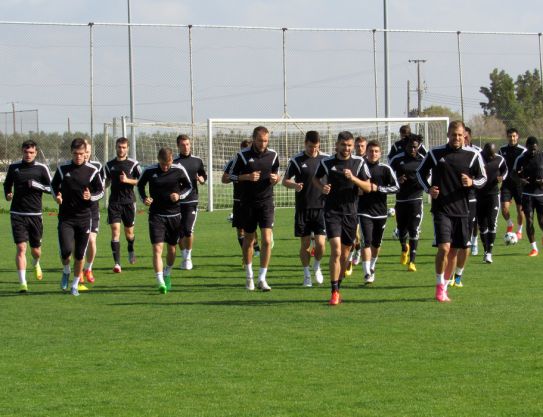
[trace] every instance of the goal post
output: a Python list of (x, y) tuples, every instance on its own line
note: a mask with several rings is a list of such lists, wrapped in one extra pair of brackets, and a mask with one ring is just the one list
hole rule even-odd
[[(224, 166), (240, 149), (240, 143), (245, 139), (251, 139), (253, 129), (257, 126), (265, 126), (270, 132), (269, 148), (278, 152), (280, 163), (280, 175), (284, 174), (289, 158), (303, 150), (305, 133), (310, 130), (319, 131), (321, 139), (321, 151), (334, 154), (336, 140), (339, 132), (349, 130), (355, 137), (363, 136), (370, 140), (377, 140), (382, 144), (384, 161), (392, 144), (399, 139), (399, 130), (402, 125), (410, 125), (412, 132), (424, 136), (424, 145), (428, 148), (445, 143), (449, 117), (423, 117), (419, 118), (368, 118), (300, 119), (287, 118), (275, 119), (207, 119), (207, 162), (208, 180), (207, 211), (232, 208), (232, 186), (220, 182)], [(276, 207), (294, 207), (294, 191), (278, 184), (274, 191)]]

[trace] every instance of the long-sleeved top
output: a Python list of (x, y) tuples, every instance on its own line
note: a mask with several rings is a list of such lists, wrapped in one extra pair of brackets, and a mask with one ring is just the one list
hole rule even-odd
[(423, 189), (417, 179), (416, 172), (419, 166), (424, 158), (421, 154), (417, 153), (415, 157), (403, 152), (393, 157), (390, 163), (391, 168), (395, 171), (397, 179), (405, 175), (405, 182), (400, 183), (398, 192), (396, 196), (396, 201), (399, 202), (418, 200), (422, 199)]
[(375, 219), (387, 217), (387, 194), (393, 194), (398, 192), (399, 186), (395, 175), (390, 166), (379, 162), (372, 163), (366, 160), (366, 164), (370, 174), (370, 182), (377, 185), (377, 190), (373, 192), (365, 193), (359, 196), (358, 205), (358, 215)]
[[(433, 185), (439, 188), (439, 194), (437, 198), (432, 200), (432, 209), (433, 214), (441, 213), (451, 217), (468, 217), (468, 188), (462, 185), (462, 173), (472, 178), (474, 188), (482, 188), (486, 182), (486, 175), (480, 154), (470, 148), (454, 148), (447, 144), (430, 149), (417, 171), (417, 179), (427, 193)], [(431, 184), (427, 181), (431, 172)]]
[(320, 161), (330, 156), (319, 152), (316, 157), (309, 156), (303, 151), (292, 157), (289, 161), (285, 175), (289, 179), (294, 177), (296, 183), (303, 183), (303, 187), (301, 191), (295, 193), (295, 204), (297, 210), (310, 209), (318, 209), (323, 208), (324, 202), (322, 191), (313, 184), (313, 178), (320, 163)]
[(363, 181), (370, 179), (370, 173), (365, 161), (362, 157), (354, 156), (354, 155), (347, 159), (338, 159), (336, 154), (320, 161), (320, 164), (315, 174), (316, 178), (320, 179), (326, 176), (327, 182), (331, 187), (330, 193), (325, 196), (325, 211), (332, 212), (344, 215), (356, 215), (359, 191), (359, 187), (350, 180), (344, 177), (344, 170), (349, 169), (354, 176)]
[(111, 192), (109, 198), (109, 203), (129, 204), (135, 202), (134, 185), (120, 182), (120, 176), (123, 171), (128, 179), (139, 179), (142, 173), (140, 165), (136, 160), (129, 158), (122, 160), (115, 158), (106, 163), (104, 169), (105, 175), (105, 179), (109, 181), (111, 185)]
[(180, 155), (173, 161), (174, 164), (178, 164), (182, 165), (185, 169), (190, 179), (192, 188), (191, 193), (179, 204), (193, 204), (198, 203), (198, 183), (197, 176), (200, 176), (207, 180), (207, 174), (205, 170), (204, 164), (202, 159), (191, 154), (187, 155)]
[(24, 161), (20, 161), (10, 165), (4, 183), (4, 192), (6, 196), (13, 192), (13, 198), (11, 202), (10, 213), (13, 214), (31, 216), (37, 216), (42, 214), (42, 193), (51, 193), (51, 175), (47, 166), (35, 161), (28, 163)]
[(240, 151), (236, 156), (230, 170), (229, 176), (232, 181), (238, 181), (238, 177), (242, 175), (260, 171), (260, 176), (258, 181), (240, 181), (240, 200), (243, 204), (247, 204), (267, 202), (273, 202), (273, 189), (274, 185), (270, 182), (270, 175), (279, 173), (279, 160), (277, 152), (269, 148), (262, 152), (258, 152), (253, 145)]
[(517, 158), (514, 164), (513, 169), (521, 179), (523, 179), (528, 182), (522, 186), (522, 191), (523, 195), (534, 196), (543, 196), (543, 153), (539, 151), (534, 154), (528, 151), (526, 151)]
[[(59, 209), (59, 217), (65, 219), (72, 219), (85, 218), (90, 215), (90, 209), (92, 202), (97, 201), (102, 198), (104, 193), (102, 180), (98, 169), (88, 162), (78, 165), (70, 161), (62, 165), (58, 166), (51, 184), (53, 195), (54, 198), (60, 192), (62, 196), (62, 202)], [(83, 192), (88, 188), (91, 194), (91, 200), (83, 200)]]
[(487, 181), (485, 185), (481, 188), (476, 191), (476, 197), (485, 197), (491, 195), (495, 195), (499, 194), (499, 184), (498, 177), (502, 177), (503, 182), (508, 178), (508, 170), (507, 165), (504, 158), (501, 155), (497, 154), (491, 159), (486, 159), (483, 157), (484, 166), (487, 177)]
[[(164, 216), (175, 216), (180, 215), (180, 201), (186, 198), (192, 190), (191, 181), (184, 167), (178, 164), (172, 164), (167, 171), (163, 171), (158, 163), (146, 168), (138, 182), (137, 187), (141, 200), (144, 201), (148, 196), (153, 199), (149, 209), (149, 213)], [(174, 202), (170, 199), (173, 192), (179, 194), (179, 200)], [(146, 193), (146, 184), (149, 184), (149, 194)]]

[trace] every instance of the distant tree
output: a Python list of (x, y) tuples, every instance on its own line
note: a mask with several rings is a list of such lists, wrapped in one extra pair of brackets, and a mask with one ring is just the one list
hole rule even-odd
[(472, 129), (473, 136), (475, 139), (480, 138), (483, 140), (487, 140), (487, 139), (500, 141), (504, 139), (506, 130), (507, 129), (504, 123), (499, 119), (495, 116), (476, 115), (469, 119), (466, 124)]
[(423, 109), (421, 116), (426, 117), (449, 117), (450, 120), (461, 120), (461, 115), (448, 107), (436, 105), (432, 105)]

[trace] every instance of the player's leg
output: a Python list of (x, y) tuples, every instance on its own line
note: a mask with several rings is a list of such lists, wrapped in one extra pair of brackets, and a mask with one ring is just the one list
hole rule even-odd
[(488, 219), (488, 232), (486, 235), (487, 254), (485, 260), (488, 263), (492, 263), (492, 252), (497, 232), (497, 224), (499, 213), (499, 200), (498, 195), (495, 195), (488, 198), (490, 203), (488, 209), (489, 214)]
[(254, 251), (253, 245), (256, 234), (257, 222), (255, 211), (251, 206), (246, 205), (240, 207), (241, 223), (240, 222), (241, 227), (244, 231), (244, 238), (242, 243), (243, 261), (246, 274), (246, 289), (253, 292), (255, 288), (254, 283), (254, 276), (252, 262)]
[(168, 291), (164, 280), (164, 271), (162, 257), (163, 247), (166, 240), (167, 232), (167, 218), (159, 216), (155, 214), (149, 214), (148, 223), (149, 221), (149, 235), (152, 246), (152, 256), (153, 268), (158, 286), (159, 293), (164, 294)]
[(316, 282), (320, 285), (323, 284), (324, 279), (320, 265), (323, 256), (325, 251), (325, 243), (326, 229), (324, 217), (324, 209), (314, 209), (312, 211), (311, 232), (313, 232), (313, 253), (314, 259), (313, 268)]
[(59, 219), (58, 228), (58, 236), (61, 262), (63, 266), (63, 271), (61, 279), (61, 288), (63, 291), (67, 291), (69, 286), (69, 281), (71, 273), (71, 268), (70, 264), (71, 258), (74, 248), (74, 229), (70, 221)]
[(514, 223), (511, 219), (510, 211), (510, 207), (513, 196), (511, 191), (508, 186), (502, 185), (500, 192), (501, 210), (502, 215), (507, 225), (507, 232), (512, 232)]
[(260, 263), (260, 267), (258, 277), (258, 288), (264, 291), (272, 290), (267, 283), (266, 278), (268, 268), (271, 257), (272, 231), (272, 227), (262, 228), (261, 226), (261, 240)]
[(423, 218), (423, 203), (422, 199), (411, 202), (408, 209), (409, 217), (407, 231), (409, 238), (409, 253), (408, 272), (416, 272), (416, 256), (421, 226)]
[(478, 255), (477, 224), (477, 200), (475, 199), (469, 201), (469, 215), (470, 223), (469, 221), (470, 231), (470, 253), (476, 256)]
[(456, 252), (456, 263), (454, 271), (454, 287), (463, 287), (462, 278), (469, 254), (469, 248), (466, 244), (469, 240), (470, 235), (471, 237), (470, 219), (466, 218), (451, 218), (452, 226), (452, 232), (451, 253)]
[[(93, 284), (95, 281), (92, 269), (93, 264), (96, 256), (97, 250), (97, 242), (96, 244), (97, 235), (99, 231), (100, 215), (98, 203), (96, 203), (91, 206), (91, 231), (85, 256), (86, 260), (80, 280), (81, 284), (83, 284), (85, 278), (89, 283)], [(79, 288), (82, 289), (84, 290), (86, 288)]]
[(538, 252), (537, 243), (535, 239), (534, 214), (534, 207), (532, 197), (527, 195), (522, 195), (522, 206), (524, 214), (526, 221), (526, 232), (531, 246), (531, 250), (528, 256), (537, 256)]
[(440, 302), (446, 302), (450, 301), (447, 292), (447, 284), (445, 278), (445, 272), (449, 255), (451, 251), (452, 229), (451, 219), (448, 216), (438, 213), (434, 215), (434, 228), (437, 251), (435, 259), (435, 267), (436, 285), (435, 298)]
[(136, 256), (134, 247), (135, 241), (135, 229), (136, 203), (133, 204), (127, 204), (123, 206), (122, 219), (123, 224), (124, 228), (125, 238), (127, 242), (128, 258), (129, 264), (136, 264)]
[(304, 275), (303, 286), (308, 287), (312, 286), (310, 266), (310, 261), (311, 257), (310, 253), (311, 241), (311, 234), (306, 236), (300, 236), (300, 246), (299, 255), (300, 259), (303, 269)]
[(370, 268), (371, 274), (371, 282), (374, 282), (375, 278), (375, 272), (384, 233), (386, 227), (386, 223), (387, 219), (371, 219), (373, 226), (371, 240), (371, 244), (370, 248), (371, 252)]
[(27, 265), (26, 258), (26, 254), (27, 242), (21, 242), (16, 244), (16, 254), (15, 261), (17, 269), (20, 287), (19, 288), (19, 292), (23, 293), (28, 291), (27, 283), (26, 278), (26, 269)]
[(371, 241), (373, 233), (373, 225), (372, 220), (364, 216), (359, 216), (360, 226), (361, 233), (363, 237), (362, 246), (362, 262), (364, 278), (364, 283), (372, 283), (371, 272)]
[(75, 296), (79, 296), (79, 291), (88, 289), (86, 287), (80, 288), (80, 276), (82, 275), (85, 258), (85, 253), (86, 253), (90, 237), (92, 222), (90, 217), (87, 219), (74, 219), (70, 221), (71, 227), (73, 231), (73, 254), (74, 262), (73, 271), (74, 273), (71, 288), (71, 294)]
[(487, 202), (489, 197), (480, 197), (477, 202), (477, 222), (480, 233), (480, 235), (483, 245), (484, 252), (483, 261), (487, 263), (488, 255), (486, 254), (490, 254), (490, 260), (491, 258), (491, 251), (492, 251), (489, 240), (490, 226), (490, 217), (492, 213), (488, 213), (486, 209), (488, 205)]
[(520, 240), (522, 239), (522, 233), (524, 218), (522, 206), (522, 188), (518, 187), (513, 197), (516, 205), (517, 217), (517, 229), (516, 233), (517, 235), (517, 239)]
[(408, 226), (410, 218), (409, 206), (409, 202), (397, 202), (395, 207), (396, 215), (396, 227), (401, 249), (400, 263), (403, 265), (407, 265), (409, 261), (409, 253), (410, 247), (407, 242), (408, 236)]
[(197, 216), (197, 205), (183, 205), (181, 209), (181, 237), (179, 246), (182, 251), (182, 259), (181, 269), (191, 270), (193, 268), (192, 257), (193, 241), (194, 239), (193, 234)]
[(117, 204), (110, 204), (108, 207), (108, 223), (111, 229), (111, 242), (110, 242), (113, 260), (114, 262), (113, 273), (119, 273), (122, 271), (121, 264), (121, 248), (120, 241), (121, 219), (122, 218), (121, 211), (121, 206)]
[(31, 249), (32, 263), (34, 270), (35, 278), (40, 281), (43, 277), (43, 275), (40, 263), (41, 255), (41, 245), (43, 233), (43, 223), (42, 216), (26, 216), (27, 225), (28, 241), (29, 245)]

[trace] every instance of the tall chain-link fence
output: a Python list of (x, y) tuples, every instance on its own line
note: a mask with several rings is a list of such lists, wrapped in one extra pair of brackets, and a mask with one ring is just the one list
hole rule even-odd
[[(510, 75), (513, 81), (528, 70), (539, 77), (537, 88), (541, 89), (541, 33), (506, 33), (435, 31), (388, 30), (388, 72), (384, 67), (384, 31), (375, 29), (272, 28), (187, 25), (132, 24), (132, 84), (129, 75), (128, 25), (119, 23), (61, 24), (52, 23), (0, 22), (0, 51), (3, 63), (0, 67), (0, 81), (3, 101), (0, 107), (0, 150), (4, 144), (2, 163), (8, 163), (11, 155), (18, 155), (21, 139), (29, 135), (37, 139), (52, 167), (67, 155), (66, 147), (70, 139), (77, 136), (92, 137), (96, 159), (105, 156), (103, 125), (133, 112), (134, 122), (186, 122), (194, 126), (211, 118), (335, 118), (385, 117), (385, 74), (388, 73), (389, 118), (413, 116), (419, 108), (444, 107), (453, 114), (439, 114), (440, 109), (425, 115), (454, 117), (454, 113), (475, 127), (473, 137), (502, 137), (507, 118), (482, 118), (481, 102), (489, 101), (480, 91), (481, 87), (491, 87), (490, 75), (495, 68)], [(127, 132), (136, 148), (139, 139), (149, 141), (150, 132), (135, 127)], [(521, 136), (543, 133), (543, 123), (525, 123)], [(39, 123), (20, 123), (24, 110), (33, 110)]]

